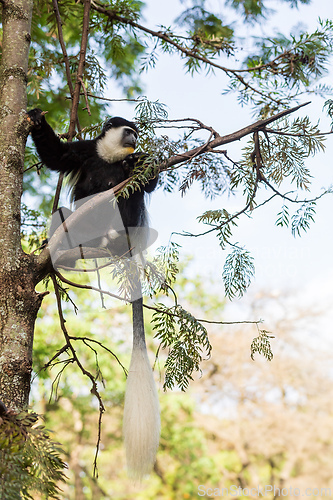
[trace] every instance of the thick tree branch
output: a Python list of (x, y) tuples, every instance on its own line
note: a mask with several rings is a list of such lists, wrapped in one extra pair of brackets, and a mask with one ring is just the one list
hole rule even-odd
[(34, 267), (34, 256), (28, 256), (22, 251), (20, 230), (21, 226), (21, 201), (25, 143), (29, 130), (29, 125), (25, 118), (25, 112), (27, 104), (28, 57), (31, 38), (31, 22), (33, 6), (33, 0), (17, 0), (2, 2), (1, 13), (2, 28), (1, 39), (0, 89), (0, 172), (0, 229), (1, 239), (0, 262), (0, 388), (1, 398), (11, 410), (20, 411), (28, 406), (32, 365), (32, 352), (34, 324), (43, 296), (36, 293), (33, 279)]
[[(248, 135), (252, 134), (257, 131), (264, 130), (267, 125), (283, 117), (293, 113), (305, 106), (309, 104), (309, 102), (282, 111), (266, 119), (262, 119), (235, 132), (224, 136), (220, 136), (210, 141), (202, 150), (202, 145), (189, 151), (185, 152), (180, 155), (176, 155), (168, 159), (165, 166), (162, 166), (161, 170), (165, 170), (170, 167), (190, 159), (195, 156), (200, 150), (200, 154), (208, 152), (222, 145), (237, 141)], [(115, 194), (118, 192), (116, 188), (114, 188)]]

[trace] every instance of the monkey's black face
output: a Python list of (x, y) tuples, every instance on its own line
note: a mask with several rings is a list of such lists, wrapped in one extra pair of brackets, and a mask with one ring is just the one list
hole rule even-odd
[[(97, 140), (97, 152), (100, 157), (109, 163), (113, 163), (123, 159), (130, 154), (134, 152), (136, 146), (138, 135), (137, 128), (134, 123), (118, 118), (114, 118), (105, 123), (101, 136)], [(117, 124), (120, 120), (123, 124)]]
[(127, 148), (127, 147), (135, 149), (138, 136), (137, 132), (134, 130), (130, 128), (124, 127), (123, 130), (123, 137), (122, 142), (124, 147)]

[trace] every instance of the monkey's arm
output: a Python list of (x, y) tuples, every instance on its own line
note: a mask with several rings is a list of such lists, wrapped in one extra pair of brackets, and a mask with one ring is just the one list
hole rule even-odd
[(31, 132), (32, 137), (36, 147), (38, 154), (42, 161), (49, 169), (58, 171), (66, 174), (79, 169), (82, 164), (82, 156), (86, 158), (90, 155), (90, 151), (94, 150), (94, 141), (82, 141), (83, 145), (79, 142), (67, 143), (60, 140), (46, 120), (40, 109), (36, 108), (28, 112), (29, 118), (33, 125)]
[(66, 173), (68, 171), (67, 162), (62, 161), (69, 151), (69, 145), (66, 143), (60, 140), (46, 120), (40, 109), (36, 108), (28, 112), (28, 115), (33, 125), (31, 132), (31, 135), (36, 147), (39, 156), (42, 161), (48, 168)]

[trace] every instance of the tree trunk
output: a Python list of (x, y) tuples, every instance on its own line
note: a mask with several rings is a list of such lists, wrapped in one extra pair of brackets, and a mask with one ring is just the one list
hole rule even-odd
[(32, 362), (32, 348), (34, 324), (42, 297), (35, 292), (36, 276), (35, 259), (22, 251), (20, 239), (20, 203), (21, 199), (25, 142), (29, 128), (26, 116), (26, 91), (31, 19), (32, 15), (33, 0), (1, 0), (2, 6), (3, 37), (2, 44), (2, 57), (0, 69), (0, 399), (11, 409), (18, 411), (26, 407), (28, 403)]

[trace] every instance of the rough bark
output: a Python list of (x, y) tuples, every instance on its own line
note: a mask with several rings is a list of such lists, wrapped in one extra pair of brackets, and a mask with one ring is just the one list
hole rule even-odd
[(35, 292), (35, 263), (33, 258), (22, 251), (20, 239), (20, 211), (25, 143), (28, 131), (28, 123), (26, 119), (26, 90), (31, 21), (33, 0), (2, 0), (3, 39), (2, 44), (2, 57), (0, 69), (0, 397), (7, 407), (17, 411), (26, 407), (28, 403), (32, 362), (32, 348), (34, 324), (42, 298)]

